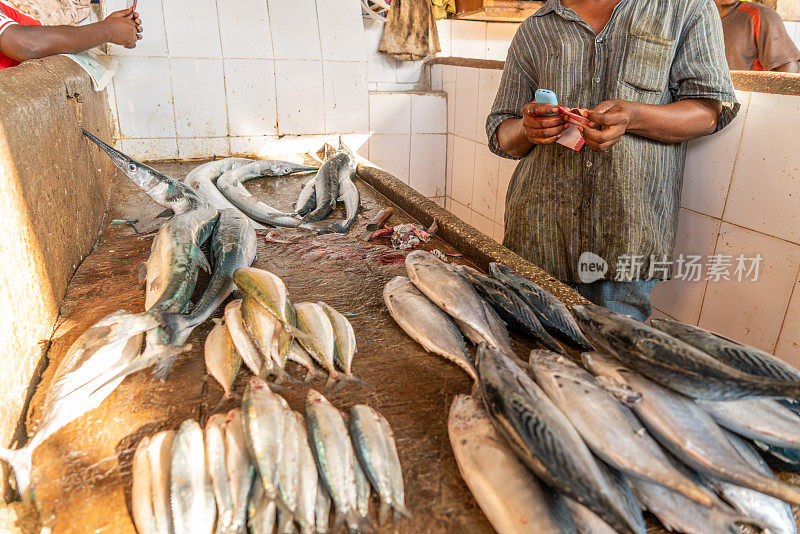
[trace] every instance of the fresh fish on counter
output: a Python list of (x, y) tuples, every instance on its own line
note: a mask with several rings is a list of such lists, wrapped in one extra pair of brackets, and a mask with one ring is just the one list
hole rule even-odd
[[(648, 511), (657, 517), (667, 530), (689, 534), (740, 534), (740, 525), (753, 525), (757, 527), (761, 526), (760, 522), (745, 515), (738, 513), (726, 505), (722, 505), (712, 508), (701, 505), (666, 487), (642, 479), (630, 478), (630, 483), (636, 497)], [(676, 468), (682, 467), (678, 462), (674, 462)], [(686, 470), (687, 477), (690, 473)]]
[(435, 353), (459, 365), (477, 383), (477, 376), (462, 336), (450, 317), (424, 295), (419, 290), (407, 277), (398, 276), (387, 282), (383, 292), (384, 301), (390, 314), (397, 324), (413, 339), (421, 345), (426, 351)]
[(153, 510), (152, 491), (153, 479), (148, 451), (150, 437), (144, 437), (139, 443), (135, 451), (132, 462), (131, 513), (138, 534), (157, 534), (158, 530), (155, 514)]
[(303, 186), (295, 204), (295, 214), (301, 217), (313, 210), (316, 204), (315, 184), (316, 180), (316, 174)]
[(114, 165), (150, 197), (155, 202), (165, 208), (170, 209), (177, 215), (185, 212), (203, 207), (216, 211), (203, 196), (190, 187), (183, 183), (133, 159), (103, 142), (85, 130), (82, 130), (85, 136), (100, 147), (109, 157)]
[(562, 353), (563, 349), (559, 344), (544, 328), (531, 308), (512, 290), (497, 280), (484, 275), (471, 267), (460, 265), (455, 267), (458, 273), (468, 281), (487, 302), (491, 304), (504, 321), (515, 326), (521, 331), (551, 350)]
[(448, 420), (448, 435), (460, 473), (478, 504), (498, 534), (568, 534), (577, 532), (570, 513), (566, 510), (563, 497), (543, 487), (511, 449), (504, 438), (493, 425), (480, 400), (469, 396), (457, 395), (451, 405)]
[(337, 383), (343, 385), (349, 381), (363, 382), (352, 375), (343, 374), (336, 369), (334, 358), (335, 352), (335, 330), (325, 310), (318, 303), (304, 302), (294, 306), (297, 316), (298, 327), (304, 332), (306, 337), (298, 339), (300, 343), (314, 359), (317, 363), (327, 371), (329, 376), (325, 386), (326, 391), (336, 388)]
[(251, 338), (260, 351), (264, 362), (270, 361), (269, 365), (262, 365), (262, 371), (275, 374), (277, 378), (276, 383), (295, 380), (284, 371), (285, 359), (279, 354), (278, 341), (280, 323), (274, 316), (251, 297), (246, 294), (241, 306), (241, 312), (244, 324)]
[(305, 368), (306, 370), (306, 375), (303, 381), (306, 384), (310, 383), (317, 375), (317, 370), (315, 366), (314, 360), (308, 352), (295, 340), (293, 340), (289, 348), (287, 355), (287, 360), (292, 361)]
[(759, 441), (753, 441), (754, 445), (760, 450), (770, 457), (771, 461), (775, 463), (785, 470), (797, 473), (800, 473), (800, 449), (793, 449), (776, 447)]
[(491, 346), (499, 348), (500, 344), (493, 335), (481, 302), (481, 298), (467, 281), (460, 276), (454, 267), (440, 260), (428, 252), (420, 250), (415, 250), (407, 255), (405, 263), (409, 278), (417, 288), (435, 304), (455, 319), (467, 324), (481, 336)]
[(500, 351), (506, 354), (516, 356), (509, 334), (506, 323), (500, 317), (491, 305), (487, 303), (485, 299), (481, 299), (484, 311), (492, 333), (498, 342)]
[(318, 534), (328, 534), (330, 530), (329, 525), (331, 503), (331, 499), (326, 488), (323, 481), (319, 478), (318, 483), (315, 505), (315, 532)]
[[(216, 180), (223, 174), (234, 169), (253, 162), (253, 159), (245, 158), (230, 157), (222, 159), (211, 161), (196, 167), (186, 175), (183, 183), (200, 193), (209, 203), (219, 210), (232, 209), (239, 211), (235, 206), (222, 195), (216, 185)], [(263, 229), (266, 227), (253, 220), (249, 220), (255, 229)]]
[(348, 379), (359, 383), (371, 389), (374, 389), (368, 384), (354, 375), (351, 370), (353, 358), (357, 350), (355, 333), (351, 324), (347, 318), (334, 308), (323, 302), (318, 302), (330, 320), (334, 333), (334, 361), (340, 368)]
[(301, 534), (313, 534), (315, 527), (315, 510), (319, 480), (315, 460), (308, 441), (308, 435), (304, 419), (301, 414), (293, 412), (295, 419), (294, 423), (298, 437), (298, 454), (299, 460), (298, 483), (298, 499), (295, 520), (299, 526)]
[(245, 390), (242, 406), (248, 446), (257, 468), (268, 501), (275, 501), (278, 496), (278, 465), (280, 461), (283, 447), (284, 421), (284, 403), (283, 399), (271, 391), (263, 379), (252, 376)]
[(567, 508), (571, 515), (576, 527), (578, 534), (616, 534), (616, 531), (592, 511), (583, 505), (567, 497), (563, 497)]
[(210, 478), (206, 466), (206, 460), (202, 430), (195, 420), (187, 420), (181, 424), (172, 444), (172, 455), (170, 465), (170, 498), (173, 526), (175, 533), (212, 533), (216, 514), (215, 499)]
[(800, 418), (793, 412), (772, 399), (742, 399), (730, 401), (713, 401), (697, 400), (698, 404), (721, 426), (737, 434), (753, 440), (761, 441), (777, 447), (800, 449)]
[(267, 499), (263, 486), (259, 483), (254, 485), (253, 494), (248, 505), (248, 520), (249, 532), (252, 534), (273, 534), (277, 513), (277, 508), (275, 502)]
[(640, 511), (633, 501), (629, 488), (607, 468), (597, 462), (567, 418), (528, 375), (509, 358), (486, 344), (480, 344), (477, 354), (477, 366), (482, 394), (487, 411), (497, 427), (526, 466), (547, 484), (588, 507), (610, 525), (622, 533), (644, 533), (644, 521)]
[[(777, 499), (752, 490), (728, 483), (711, 479), (710, 481), (724, 499), (740, 512), (745, 515), (761, 522), (767, 527), (766, 534), (797, 534), (797, 528), (791, 507), (787, 504)], [(727, 433), (728, 439), (741, 456), (755, 469), (766, 476), (774, 478), (774, 474), (761, 457), (746, 441), (731, 433)]]
[(525, 278), (509, 267), (500, 263), (494, 262), (489, 264), (491, 275), (505, 285), (513, 290), (536, 312), (541, 323), (548, 330), (567, 339), (583, 350), (593, 350), (592, 346), (583, 334), (573, 316), (560, 300), (533, 282)]
[(352, 181), (357, 169), (357, 164), (354, 153), (340, 141), (339, 147), (335, 153), (323, 162), (315, 177), (315, 208), (303, 217), (302, 223), (318, 222), (328, 217), (335, 207), (340, 194), (340, 183), (344, 181)]
[(150, 464), (152, 497), (152, 506), (156, 521), (156, 529), (159, 534), (173, 534), (170, 499), (170, 469), (172, 454), (172, 445), (177, 432), (173, 430), (163, 430), (151, 436), (147, 451)]
[(309, 442), (315, 457), (319, 476), (323, 482), (335, 506), (335, 517), (333, 531), (337, 532), (345, 520), (350, 531), (358, 531), (363, 522), (357, 511), (356, 481), (353, 465), (356, 459), (348, 432), (340, 412), (323, 396), (312, 389), (307, 394), (305, 411), (308, 430)]
[(358, 214), (361, 207), (361, 202), (360, 193), (357, 187), (348, 175), (346, 173), (340, 174), (339, 193), (339, 200), (344, 201), (345, 210), (346, 214), (344, 219), (331, 226), (330, 230), (337, 233), (347, 234), (358, 218)]
[(728, 400), (751, 397), (772, 396), (800, 396), (800, 382), (795, 382), (751, 375), (723, 363), (704, 352), (663, 332), (631, 318), (614, 312), (606, 308), (593, 305), (579, 306), (573, 308), (579, 323), (597, 345), (618, 357), (622, 363), (663, 385), (691, 397), (713, 400)]
[(601, 387), (592, 375), (574, 363), (551, 352), (533, 350), (530, 356), (529, 365), (530, 373), (552, 401), (561, 409), (595, 455), (612, 467), (629, 476), (643, 478), (668, 487), (705, 506), (714, 506), (719, 502), (711, 493), (672, 467), (668, 458), (656, 441), (649, 435), (634, 414), (615, 397)]
[(709, 354), (723, 363), (752, 375), (796, 382), (800, 381), (800, 371), (776, 357), (763, 351), (728, 339), (698, 327), (675, 321), (660, 319), (654, 319), (650, 321), (654, 327), (690, 345)]
[(265, 176), (283, 176), (295, 173), (314, 171), (318, 168), (283, 161), (273, 160), (259, 160), (233, 169), (223, 174), (216, 182), (216, 186), (226, 199), (248, 217), (258, 222), (272, 226), (289, 227), (297, 227), (301, 221), (288, 213), (282, 212), (260, 201), (245, 188), (243, 184), (248, 181)]
[(262, 369), (266, 377), (272, 370), (272, 362), (269, 358), (264, 358), (251, 337), (247, 328), (244, 323), (242, 315), (242, 299), (237, 299), (227, 303), (224, 313), (226, 325), (235, 348), (245, 364), (255, 376), (262, 376)]
[(208, 334), (204, 346), (204, 355), (207, 372), (220, 384), (224, 392), (224, 399), (230, 399), (232, 395), (232, 386), (241, 366), (242, 359), (236, 350), (228, 329), (223, 320), (215, 319), (215, 325)]
[(249, 267), (256, 257), (256, 233), (249, 220), (236, 209), (221, 210), (211, 237), (211, 253), (214, 261), (211, 278), (201, 296), (188, 315), (174, 314), (163, 314), (158, 318), (169, 335), (171, 345), (183, 345), (194, 328), (209, 318), (224, 300), (230, 295), (234, 288), (233, 274), (239, 267)]
[(41, 418), (34, 433), (24, 447), (15, 450), (0, 448), (0, 460), (6, 461), (14, 470), (17, 491), (26, 500), (32, 497), (31, 486), (32, 454), (39, 445), (67, 424), (99, 406), (108, 395), (119, 385), (124, 377), (109, 378), (118, 367), (126, 366), (137, 358), (140, 352), (143, 332), (154, 327), (156, 323), (151, 317), (119, 311), (108, 315), (84, 332), (72, 345), (57, 367), (47, 390), (41, 413)]
[(295, 412), (285, 407), (283, 414), (283, 432), (280, 437), (282, 444), (280, 458), (278, 465), (278, 487), (281, 505), (279, 511), (278, 532), (286, 532), (288, 526), (292, 526), (293, 516), (297, 511), (299, 494), (300, 454), (299, 450), (300, 446), (297, 421)]
[(352, 435), (350, 414), (344, 411), (339, 411), (350, 433), (355, 456), (353, 463), (356, 487), (356, 509), (358, 513), (365, 521), (369, 522), (369, 505), (371, 494), (371, 487), (370, 482), (359, 460), (358, 454), (356, 451), (357, 445)]
[(233, 499), (227, 471), (227, 457), (225, 433), (227, 414), (218, 413), (211, 416), (206, 423), (204, 435), (206, 466), (211, 480), (212, 488), (217, 507), (217, 532), (231, 532), (233, 517)]
[(654, 437), (670, 452), (688, 466), (704, 474), (770, 495), (790, 503), (800, 505), (800, 489), (761, 474), (747, 463), (730, 443), (724, 432), (705, 411), (692, 400), (664, 387), (625, 367), (614, 358), (596, 353), (583, 353), (583, 361), (587, 368), (598, 377), (598, 382), (614, 393), (622, 392), (626, 396), (633, 392), (640, 396), (638, 400), (629, 404), (638, 417)]
[(276, 317), (290, 334), (294, 333), (294, 322), (290, 316), (292, 309), (284, 282), (276, 275), (268, 271), (251, 267), (244, 267), (234, 271), (234, 281), (239, 288), (254, 299)]
[(350, 411), (349, 427), (351, 439), (358, 462), (363, 469), (364, 474), (378, 495), (381, 503), (379, 514), (379, 524), (385, 524), (390, 510), (394, 508), (396, 516), (411, 517), (404, 504), (404, 485), (401, 468), (391, 427), (382, 415), (367, 405), (360, 404), (352, 407)]
[(236, 533), (243, 532), (246, 524), (248, 496), (255, 476), (255, 467), (252, 463), (247, 448), (247, 440), (244, 428), (243, 414), (241, 409), (237, 408), (227, 412), (225, 424), (225, 462), (232, 503), (232, 517), (230, 525), (230, 533)]

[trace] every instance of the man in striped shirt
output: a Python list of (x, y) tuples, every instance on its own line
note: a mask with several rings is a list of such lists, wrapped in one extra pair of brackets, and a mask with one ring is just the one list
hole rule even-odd
[[(650, 315), (649, 295), (657, 280), (669, 277), (669, 259), (675, 240), (687, 141), (722, 129), (739, 111), (724, 54), (720, 17), (712, 0), (549, 0), (520, 26), (511, 44), (496, 99), (486, 125), (490, 149), (501, 156), (521, 160), (512, 177), (506, 200), (504, 245), (574, 287), (589, 300), (643, 320)], [(590, 124), (579, 127), (588, 147), (577, 152), (556, 143), (568, 126), (564, 114), (552, 116), (556, 107), (533, 102), (536, 88), (553, 90), (565, 107), (580, 108)], [(586, 272), (578, 260), (589, 255), (608, 266)]]
[(58, 54), (81, 52), (108, 42), (122, 45), (128, 48), (133, 48), (141, 37), (142, 28), (138, 15), (132, 8), (111, 13), (104, 21), (77, 27), (69, 26), (42, 26), (38, 20), (24, 14), (0, 1), (0, 69), (16, 66), (21, 62), (30, 59), (36, 59)]
[(795, 73), (800, 72), (800, 52), (788, 33), (779, 14), (770, 7), (752, 2), (733, 0), (715, 0), (722, 22), (726, 56), (731, 70), (763, 70)]

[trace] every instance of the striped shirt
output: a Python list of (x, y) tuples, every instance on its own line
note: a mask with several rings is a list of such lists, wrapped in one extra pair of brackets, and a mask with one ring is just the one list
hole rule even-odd
[[(495, 134), (499, 125), (508, 118), (520, 118), (523, 105), (534, 100), (536, 88), (552, 89), (566, 107), (592, 108), (604, 100), (621, 99), (648, 104), (666, 104), (688, 98), (714, 99), (724, 103), (717, 130), (728, 124), (739, 110), (725, 57), (720, 16), (712, 0), (622, 0), (599, 35), (571, 9), (563, 6), (559, 0), (549, 0), (520, 26), (511, 44), (497, 95), (486, 123), (490, 150), (501, 156), (514, 159), (499, 148)], [(506, 200), (504, 245), (563, 281), (579, 283), (578, 260), (583, 252), (592, 252), (609, 263), (605, 279), (615, 279), (618, 263), (631, 258), (641, 266), (638, 278), (665, 278), (664, 271), (650, 273), (651, 257), (662, 266), (673, 249), (676, 234), (686, 143), (669, 144), (626, 133), (615, 145), (599, 154), (584, 147), (579, 153), (558, 144), (536, 146), (519, 162), (510, 182)]]

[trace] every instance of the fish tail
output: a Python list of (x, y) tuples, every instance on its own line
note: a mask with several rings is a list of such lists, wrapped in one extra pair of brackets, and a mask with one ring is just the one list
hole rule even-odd
[(774, 526), (760, 520), (747, 515), (733, 513), (717, 507), (712, 509), (709, 515), (709, 523), (714, 526), (714, 532), (725, 532), (731, 534), (737, 534), (741, 532), (737, 525), (752, 525), (759, 529), (766, 531), (771, 528), (775, 528)]
[(339, 389), (339, 383), (344, 376), (337, 372), (330, 372), (327, 380), (324, 386), (323, 391), (324, 394), (332, 393)]
[(559, 354), (566, 354), (564, 349), (558, 341), (548, 333), (544, 330), (539, 333), (538, 337), (541, 343), (547, 348)]
[[(374, 526), (368, 517), (363, 517), (354, 509), (348, 511), (345, 515), (346, 522), (350, 533), (373, 533), (375, 530)], [(335, 528), (332, 532), (336, 532)]]
[(195, 326), (188, 318), (186, 315), (175, 313), (169, 313), (163, 312), (156, 314), (156, 318), (166, 332), (169, 340), (172, 342), (183, 336), (183, 335), (186, 330)]
[(379, 509), (378, 518), (379, 526), (385, 526), (389, 520), (392, 507), (392, 502), (390, 501), (381, 500)]
[(275, 376), (275, 382), (279, 384), (295, 384), (300, 385), (304, 382), (296, 378), (291, 375), (283, 369), (276, 366), (276, 367), (273, 373)]
[(317, 375), (317, 371), (312, 367), (308, 367), (307, 370), (306, 374), (303, 381), (303, 384), (306, 385), (310, 384), (316, 377)]
[(335, 508), (333, 528), (332, 527), (331, 532), (339, 532), (344, 524), (345, 522), (345, 518), (340, 509), (337, 507)]
[(479, 398), (481, 394), (480, 386), (480, 382), (476, 379), (473, 383), (470, 394), (473, 397)]
[(394, 517), (394, 521), (396, 522), (401, 519), (411, 520), (412, 516), (403, 503), (393, 503)]
[(8, 463), (14, 471), (17, 490), (21, 497), (27, 501), (32, 500), (32, 495), (30, 489), (31, 483), (32, 457), (33, 449), (28, 447), (24, 447), (16, 450), (12, 449), (0, 448), (0, 459)]
[(188, 344), (180, 347), (165, 346), (161, 348), (156, 356), (157, 360), (153, 373), (154, 379), (165, 381), (177, 356), (192, 349), (192, 344)]
[(351, 373), (347, 374), (343, 374), (340, 381), (342, 387), (348, 383), (354, 383), (359, 385), (363, 387), (374, 391), (375, 387), (370, 384), (362, 379)]

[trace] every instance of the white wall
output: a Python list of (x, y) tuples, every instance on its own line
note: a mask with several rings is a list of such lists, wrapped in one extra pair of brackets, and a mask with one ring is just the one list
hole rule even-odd
[[(800, 113), (800, 97), (737, 91), (742, 107), (736, 119), (721, 132), (689, 143), (675, 256), (682, 254), (702, 255), (705, 263), (712, 254), (753, 257), (758, 252), (763, 258), (757, 281), (671, 281), (657, 285), (652, 297), (657, 316), (665, 316), (705, 327), (770, 352), (800, 367), (800, 154), (796, 148), (800, 130), (796, 120)], [(479, 230), (501, 241), (504, 224), (504, 199), (516, 162), (500, 158), (489, 152), (483, 126), (499, 82), (499, 70), (435, 65), (432, 74), (434, 88), (441, 87), (447, 94), (448, 117), (447, 138), (448, 151), (445, 207)]]

